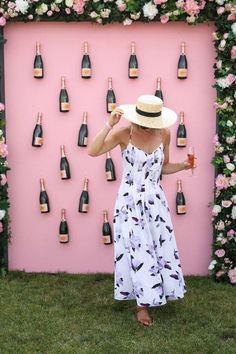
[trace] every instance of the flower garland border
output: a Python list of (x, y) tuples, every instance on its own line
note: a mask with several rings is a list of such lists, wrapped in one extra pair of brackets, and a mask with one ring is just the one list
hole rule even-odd
[[(139, 0), (56, 0), (46, 3), (41, 0), (16, 0), (10, 1), (2, 0), (0, 10), (0, 45), (2, 49), (4, 43), (3, 28), (7, 21), (21, 21), (25, 22), (32, 21), (87, 21), (103, 25), (118, 22), (128, 26), (135, 22), (143, 22), (158, 21), (164, 24), (170, 21), (183, 21), (191, 25), (211, 21), (215, 23), (217, 31), (212, 34), (217, 54), (216, 61), (213, 66), (217, 98), (214, 104), (217, 116), (217, 133), (214, 139), (215, 155), (212, 159), (212, 163), (215, 167), (214, 201), (210, 205), (212, 209), (213, 238), (212, 249), (212, 260), (208, 268), (213, 279), (218, 281), (236, 284), (236, 174), (235, 170), (236, 156), (236, 114), (235, 109), (236, 93), (235, 88), (236, 78), (234, 74), (236, 70), (236, 47), (235, 43), (236, 33), (236, 6), (234, 1), (222, 0)], [(8, 168), (6, 159), (7, 153), (7, 145), (5, 144), (4, 131), (0, 130), (0, 273), (7, 272), (7, 245), (10, 239), (9, 222), (9, 204), (6, 175)], [(0, 81), (0, 129), (5, 125), (4, 107), (4, 84)], [(4, 56), (0, 54), (0, 62)], [(0, 78), (3, 78), (3, 69)]]

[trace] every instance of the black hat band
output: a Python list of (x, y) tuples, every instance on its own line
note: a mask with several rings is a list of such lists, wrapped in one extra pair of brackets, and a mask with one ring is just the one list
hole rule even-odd
[(136, 107), (136, 112), (141, 115), (149, 117), (157, 117), (161, 115), (161, 111), (159, 112), (149, 112), (143, 111), (139, 109)]

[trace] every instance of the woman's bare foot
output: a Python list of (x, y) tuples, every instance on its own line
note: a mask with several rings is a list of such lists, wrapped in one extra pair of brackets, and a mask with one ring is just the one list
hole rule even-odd
[(147, 307), (140, 306), (136, 306), (137, 312), (137, 318), (138, 322), (142, 324), (143, 325), (147, 326), (151, 326), (153, 323), (153, 321), (151, 317), (150, 317), (148, 312)]

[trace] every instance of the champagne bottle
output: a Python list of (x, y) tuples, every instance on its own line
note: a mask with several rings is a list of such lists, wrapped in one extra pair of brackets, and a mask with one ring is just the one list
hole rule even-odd
[(83, 117), (83, 121), (79, 131), (78, 138), (78, 146), (82, 146), (83, 147), (87, 146), (88, 134), (87, 118), (88, 114), (87, 112), (84, 112)]
[(42, 121), (42, 113), (38, 113), (37, 120), (37, 122), (34, 129), (33, 133), (32, 142), (32, 146), (37, 147), (41, 147), (43, 144), (43, 138)]
[(116, 107), (116, 100), (114, 92), (112, 86), (112, 79), (110, 76), (108, 79), (108, 88), (106, 100), (107, 109), (107, 113), (111, 113)]
[(105, 169), (106, 173), (106, 177), (107, 181), (115, 181), (116, 179), (115, 169), (114, 164), (111, 157), (110, 152), (107, 152), (106, 157)]
[(161, 79), (159, 76), (157, 79), (157, 85), (156, 89), (155, 96), (158, 97), (163, 100), (163, 94), (161, 88)]
[(69, 233), (68, 224), (66, 220), (66, 215), (65, 217), (66, 212), (65, 209), (61, 209), (61, 219), (59, 229), (59, 242), (62, 243), (68, 243), (69, 241)]
[(89, 202), (88, 185), (88, 178), (85, 178), (83, 190), (81, 194), (79, 203), (79, 207), (78, 211), (82, 213), (87, 213), (88, 211)]
[(186, 129), (184, 122), (184, 112), (180, 112), (180, 123), (177, 130), (177, 136), (176, 143), (177, 147), (186, 147), (186, 140), (187, 136)]
[(112, 244), (112, 231), (110, 225), (108, 221), (108, 214), (107, 210), (104, 210), (103, 213), (103, 225), (102, 230), (103, 238), (103, 242), (105, 245), (108, 244)]
[(133, 79), (138, 78), (138, 62), (136, 54), (136, 49), (135, 42), (132, 42), (131, 45), (131, 53), (129, 61), (129, 70), (128, 74), (129, 78)]
[(182, 182), (183, 181), (179, 180), (177, 182), (177, 187), (176, 204), (176, 213), (179, 215), (186, 214), (186, 210), (185, 199), (182, 189)]
[(70, 173), (70, 169), (69, 164), (67, 158), (65, 154), (65, 149), (64, 145), (62, 145), (60, 146), (61, 154), (60, 167), (61, 179), (70, 179), (71, 177)]
[(36, 53), (34, 61), (34, 78), (40, 79), (44, 77), (44, 72), (43, 61), (41, 55), (40, 44), (38, 41), (36, 44)]
[(59, 106), (60, 112), (68, 112), (70, 109), (69, 101), (69, 97), (65, 86), (65, 78), (63, 75), (61, 78), (61, 87), (59, 99)]
[(40, 180), (40, 196), (39, 194), (40, 211), (42, 213), (46, 213), (50, 212), (49, 198), (48, 197), (47, 193), (45, 189), (44, 179), (42, 177)]
[(185, 52), (185, 42), (182, 42), (181, 45), (181, 52), (178, 63), (178, 71), (177, 75), (178, 79), (186, 79), (187, 77), (187, 60)]
[(90, 58), (88, 52), (88, 43), (86, 42), (84, 42), (84, 52), (81, 65), (81, 77), (87, 79), (91, 78), (91, 63)]

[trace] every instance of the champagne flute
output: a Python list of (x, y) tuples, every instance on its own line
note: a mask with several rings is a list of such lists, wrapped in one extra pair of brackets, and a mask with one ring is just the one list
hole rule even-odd
[(188, 147), (188, 152), (187, 154), (188, 158), (188, 162), (189, 162), (191, 166), (192, 172), (191, 176), (193, 176), (194, 172), (194, 163), (195, 161), (194, 148), (195, 147), (192, 146)]

